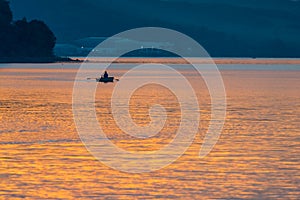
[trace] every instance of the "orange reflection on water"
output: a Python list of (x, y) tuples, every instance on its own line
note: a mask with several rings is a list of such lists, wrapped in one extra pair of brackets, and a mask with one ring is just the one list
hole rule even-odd
[[(195, 87), (201, 108), (201, 121), (199, 132), (193, 143), (184, 155), (171, 165), (155, 172), (140, 174), (129, 174), (120, 172), (107, 167), (90, 155), (81, 142), (75, 129), (72, 111), (72, 91), (76, 69), (54, 69), (0, 69), (0, 92), (1, 96), (0, 111), (0, 139), (0, 194), (1, 198), (17, 199), (21, 198), (36, 199), (46, 198), (61, 199), (99, 199), (158, 198), (165, 199), (170, 198), (211, 199), (246, 198), (257, 199), (272, 198), (295, 199), (300, 196), (299, 186), (300, 180), (300, 130), (299, 112), (300, 108), (300, 71), (222, 71), (228, 98), (228, 114), (223, 132), (219, 141), (209, 156), (200, 159), (198, 155), (210, 118), (210, 99), (204, 84), (198, 82), (194, 73), (188, 70), (183, 71), (191, 82), (197, 83)], [(141, 141), (125, 134), (114, 123), (112, 116), (105, 117), (100, 113), (109, 112), (110, 94), (114, 84), (98, 85), (96, 105), (99, 122), (105, 129), (106, 134), (117, 145), (127, 150), (136, 151), (147, 151), (159, 149), (171, 140), (178, 126), (180, 112), (176, 99), (170, 91), (159, 86), (151, 85), (136, 91), (131, 101), (131, 113), (136, 123), (143, 125), (149, 123), (148, 108), (153, 103), (162, 102), (167, 109), (168, 121), (161, 133), (152, 138)], [(124, 70), (111, 70), (113, 74), (122, 74)]]

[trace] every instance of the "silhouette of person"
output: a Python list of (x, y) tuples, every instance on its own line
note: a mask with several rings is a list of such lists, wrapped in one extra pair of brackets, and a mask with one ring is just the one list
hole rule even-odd
[(108, 74), (106, 70), (104, 73), (104, 78), (108, 78)]

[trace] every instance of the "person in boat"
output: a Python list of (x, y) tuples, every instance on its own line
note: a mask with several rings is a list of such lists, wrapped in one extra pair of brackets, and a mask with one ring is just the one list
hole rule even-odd
[(109, 76), (106, 70), (104, 73), (104, 77), (106, 80)]

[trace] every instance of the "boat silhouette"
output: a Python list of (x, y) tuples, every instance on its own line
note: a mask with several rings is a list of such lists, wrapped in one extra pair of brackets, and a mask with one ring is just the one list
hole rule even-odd
[(112, 84), (115, 80), (118, 81), (119, 81), (119, 79), (115, 79), (115, 77), (109, 77), (108, 73), (107, 72), (106, 70), (103, 75), (101, 77), (97, 78), (87, 78), (88, 80), (93, 79), (97, 80), (96, 81), (96, 82), (109, 83), (111, 82)]
[(96, 78), (97, 83), (98, 82), (102, 82), (105, 83), (114, 82), (114, 79), (116, 78), (112, 77), (107, 77), (101, 76), (100, 78)]

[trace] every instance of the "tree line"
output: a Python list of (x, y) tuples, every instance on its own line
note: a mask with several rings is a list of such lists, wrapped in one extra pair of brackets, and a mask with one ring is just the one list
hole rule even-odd
[(53, 32), (49, 28), (43, 21), (37, 20), (27, 21), (26, 18), (20, 19), (22, 20), (13, 21), (13, 14), (10, 8), (8, 0), (0, 0), (0, 61), (16, 62), (29, 61), (44, 61), (46, 62), (54, 60), (55, 58), (53, 51), (56, 42), (56, 38)]

